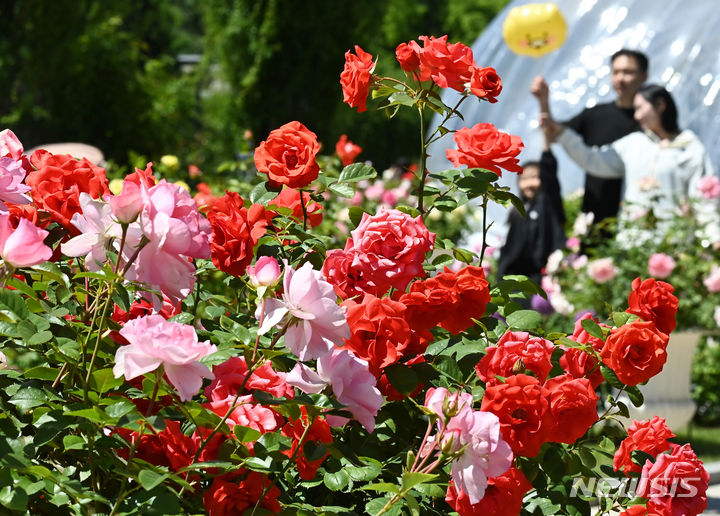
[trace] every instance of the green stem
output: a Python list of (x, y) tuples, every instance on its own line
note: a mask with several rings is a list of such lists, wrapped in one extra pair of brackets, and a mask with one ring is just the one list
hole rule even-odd
[(303, 231), (307, 231), (307, 222), (308, 218), (306, 205), (305, 204), (304, 196), (304, 192), (302, 189), (298, 190), (300, 195), (300, 203), (302, 208), (303, 218)]
[(424, 216), (424, 189), (427, 173), (426, 169), (427, 147), (425, 140), (425, 115), (422, 106), (418, 107), (420, 118), (420, 132), (421, 152), (419, 168), (420, 168), (420, 178), (418, 206), (421, 216)]
[(482, 266), (483, 261), (485, 252), (487, 247), (487, 236), (489, 228), (487, 224), (487, 217), (488, 197), (486, 193), (483, 197), (482, 209), (483, 217), (483, 231), (481, 252), (479, 260), (479, 266), (483, 267)]
[(86, 372), (84, 388), (86, 401), (88, 401), (88, 386), (95, 362), (97, 354), (99, 350), (100, 343), (102, 339), (103, 327), (109, 307), (112, 301), (112, 295), (114, 291), (115, 284), (112, 282), (108, 288), (107, 296), (104, 304), (102, 310), (99, 323), (98, 322), (97, 335), (95, 345), (91, 356), (89, 365)]

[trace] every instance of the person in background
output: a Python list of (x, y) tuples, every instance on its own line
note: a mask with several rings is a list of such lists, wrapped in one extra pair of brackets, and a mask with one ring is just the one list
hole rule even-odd
[[(705, 147), (691, 130), (680, 130), (676, 105), (671, 95), (664, 87), (650, 84), (639, 89), (634, 98), (635, 118), (643, 130), (632, 133), (608, 145), (591, 147), (585, 144), (581, 136), (568, 127), (553, 121), (549, 113), (541, 115), (541, 124), (549, 141), (557, 140), (573, 160), (593, 175), (602, 178), (624, 178), (625, 182), (622, 211), (619, 218), (622, 226), (623, 220), (632, 220), (638, 215), (651, 210), (660, 221), (672, 215), (681, 203), (688, 198), (701, 199), (699, 184), (702, 177), (714, 175), (714, 171)], [(718, 211), (714, 200), (709, 211)]]
[[(648, 58), (642, 53), (634, 50), (622, 49), (611, 55), (611, 83), (618, 97), (614, 101), (600, 104), (587, 108), (571, 119), (563, 123), (581, 137), (583, 142), (589, 146), (600, 146), (609, 144), (641, 128), (634, 118), (633, 102), (637, 91), (647, 78), (648, 72)], [(621, 199), (623, 182), (622, 178), (601, 176), (586, 172), (584, 194), (581, 211), (587, 213), (593, 213), (595, 224), (607, 218), (617, 216)], [(533, 83), (532, 90), (534, 94), (547, 99), (549, 95), (548, 87), (543, 78), (539, 76)]]
[[(514, 207), (509, 214), (509, 230), (498, 261), (497, 278), (511, 274), (523, 274), (539, 285), (542, 277), (542, 271), (546, 264), (548, 256), (555, 250), (564, 247), (566, 239), (564, 231), (565, 215), (559, 182), (557, 176), (557, 162), (550, 149), (548, 129), (544, 127), (545, 139), (544, 149), (539, 161), (526, 162), (522, 165), (523, 171), (518, 177), (517, 182), (520, 196), (524, 203), (526, 214), (524, 218)], [(543, 106), (547, 109), (547, 103), (541, 102), (541, 113)]]

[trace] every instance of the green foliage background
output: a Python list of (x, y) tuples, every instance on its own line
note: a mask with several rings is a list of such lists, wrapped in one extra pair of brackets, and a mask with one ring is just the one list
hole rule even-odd
[[(418, 137), (411, 113), (402, 112), (389, 123), (376, 113), (355, 114), (343, 103), (339, 79), (345, 52), (356, 44), (379, 58), (378, 73), (395, 72), (394, 47), (421, 34), (436, 35), (449, 34), (450, 40), (470, 44), (509, 0), (370, 0), (363, 2), (268, 0), (210, 0), (204, 1), (134, 0), (120, 3), (108, 0), (2, 0), (0, 13), (0, 126), (12, 128), (27, 148), (55, 141), (80, 141), (96, 145), (115, 163), (126, 164), (131, 151), (157, 161), (161, 154), (174, 154), (197, 164), (207, 172), (248, 148), (243, 133), (250, 128), (256, 144), (273, 129), (291, 120), (302, 120), (329, 148), (343, 132), (365, 149), (362, 157), (385, 167), (403, 157), (413, 160)], [(177, 59), (178, 54), (201, 54), (201, 60), (191, 73), (183, 73)]]

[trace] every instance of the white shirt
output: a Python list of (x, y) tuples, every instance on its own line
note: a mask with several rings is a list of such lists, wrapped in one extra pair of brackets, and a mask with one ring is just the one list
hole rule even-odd
[(634, 132), (608, 145), (597, 147), (587, 146), (578, 134), (566, 127), (557, 140), (574, 161), (592, 175), (609, 178), (624, 178), (622, 218), (652, 207), (659, 218), (670, 215), (676, 208), (679, 200), (700, 197), (697, 185), (700, 178), (715, 173), (703, 144), (691, 130), (683, 130), (672, 142), (664, 143), (652, 132)]

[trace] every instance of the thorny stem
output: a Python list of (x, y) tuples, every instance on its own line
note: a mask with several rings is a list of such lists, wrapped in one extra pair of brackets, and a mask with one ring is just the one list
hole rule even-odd
[(482, 209), (483, 217), (483, 231), (481, 252), (480, 256), (479, 261), (481, 267), (483, 262), (485, 252), (487, 248), (487, 236), (489, 228), (490, 227), (487, 223), (487, 217), (488, 197), (486, 193), (483, 197)]
[[(259, 327), (263, 327), (262, 326), (265, 316), (265, 300), (264, 296), (261, 300), (260, 311), (260, 316), (258, 320)], [(259, 346), (260, 336), (259, 332), (258, 332), (254, 346), (252, 357), (253, 364), (254, 363), (256, 356), (257, 351)]]

